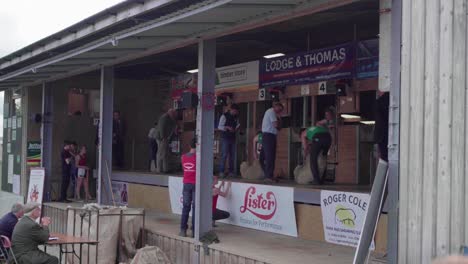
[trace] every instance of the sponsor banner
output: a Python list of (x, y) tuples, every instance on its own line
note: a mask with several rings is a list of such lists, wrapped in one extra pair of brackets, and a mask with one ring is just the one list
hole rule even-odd
[[(361, 231), (364, 223), (368, 208), (370, 196), (369, 194), (361, 193), (327, 191), (321, 190), (321, 206), (325, 238), (326, 242), (348, 246), (357, 247), (361, 235)], [(373, 241), (371, 245), (371, 250), (376, 249)]]
[(240, 87), (250, 85), (258, 85), (259, 77), (259, 61), (253, 61), (251, 62), (244, 63), (218, 68), (216, 70), (216, 88), (229, 88)]
[(43, 198), (44, 185), (45, 173), (44, 168), (31, 168), (30, 173), (29, 185), (28, 190), (27, 203), (34, 202), (42, 204)]
[(124, 182), (112, 181), (112, 190), (114, 197), (116, 205), (124, 206), (128, 205), (128, 183)]
[[(232, 88), (250, 85), (258, 85), (259, 77), (259, 61), (253, 61), (249, 62), (221, 67), (216, 69), (216, 73), (215, 88)], [(198, 73), (184, 73), (172, 78), (171, 82), (172, 98), (178, 98), (183, 90), (189, 90), (196, 93), (198, 84)]]
[(355, 50), (352, 44), (345, 44), (333, 47), (315, 50), (308, 52), (295, 54), (269, 59), (263, 59), (260, 63), (260, 83), (259, 87), (283, 86), (290, 85), (297, 85), (306, 84), (335, 79), (352, 78), (354, 67), (354, 54)]
[[(231, 190), (226, 198), (218, 197), (218, 209), (227, 211), (231, 214), (230, 218), (223, 221), (223, 222), (239, 226), (296, 237), (297, 237), (297, 230), (293, 197), (293, 188), (232, 182)], [(172, 211), (176, 214), (181, 214), (182, 210), (182, 191), (183, 185), (181, 177), (169, 177), (170, 198)]]
[(356, 78), (361, 79), (370, 78), (374, 78), (378, 77), (379, 71), (379, 39), (372, 39), (370, 40), (362, 41), (357, 43)]
[[(183, 188), (183, 178), (181, 177), (169, 177), (168, 181), (170, 197), (171, 209), (174, 214), (178, 214), (180, 215), (182, 214), (183, 202), (183, 198), (182, 194)], [(190, 215), (192, 215), (192, 211), (191, 210)]]
[(39, 141), (28, 141), (27, 148), (27, 165), (30, 166), (36, 166), (40, 165), (41, 161), (41, 142)]

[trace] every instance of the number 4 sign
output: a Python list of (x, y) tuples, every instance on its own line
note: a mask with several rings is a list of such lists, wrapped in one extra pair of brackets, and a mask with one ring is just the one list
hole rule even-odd
[(327, 82), (319, 82), (319, 86), (318, 84), (319, 88), (318, 93), (319, 95), (323, 95), (327, 94), (326, 88), (327, 84)]

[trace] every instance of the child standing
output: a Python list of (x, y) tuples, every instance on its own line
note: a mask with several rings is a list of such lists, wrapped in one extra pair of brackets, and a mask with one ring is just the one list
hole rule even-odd
[(194, 138), (191, 143), (190, 151), (182, 156), (181, 160), (184, 173), (183, 180), (183, 205), (179, 236), (185, 237), (187, 236), (188, 220), (191, 208), (192, 208), (192, 237), (194, 237), (195, 229), (194, 230), (195, 206), (195, 194), (196, 172), (196, 139)]

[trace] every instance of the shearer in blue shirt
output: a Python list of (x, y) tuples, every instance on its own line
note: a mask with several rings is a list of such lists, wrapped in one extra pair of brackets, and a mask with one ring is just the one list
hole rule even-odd
[(0, 235), (1, 235), (8, 237), (11, 241), (13, 230), (17, 223), (19, 219), (19, 218), (23, 217), (24, 214), (23, 205), (19, 203), (15, 203), (12, 207), (11, 212), (10, 212), (3, 216), (0, 220)]

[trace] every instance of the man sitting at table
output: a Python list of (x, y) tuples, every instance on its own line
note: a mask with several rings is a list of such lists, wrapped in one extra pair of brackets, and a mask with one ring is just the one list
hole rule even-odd
[(50, 218), (44, 216), (41, 220), (41, 224), (36, 223), (36, 221), (41, 215), (41, 208), (39, 203), (29, 203), (24, 206), (24, 216), (14, 228), (12, 240), (12, 248), (19, 264), (58, 264), (58, 258), (50, 255), (38, 249), (38, 245), (48, 243), (49, 235), (49, 229), (48, 227), (51, 222)]
[(12, 237), (12, 233), (14, 228), (18, 221), (23, 215), (23, 205), (20, 203), (15, 203), (12, 207), (11, 211), (4, 216), (0, 219), (0, 235), (8, 237), (11, 241)]

